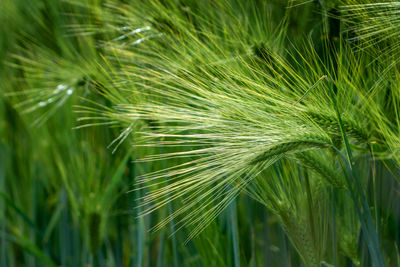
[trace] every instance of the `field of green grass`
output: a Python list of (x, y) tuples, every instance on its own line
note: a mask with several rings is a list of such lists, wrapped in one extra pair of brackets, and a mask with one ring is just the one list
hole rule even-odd
[(0, 267), (38, 266), (154, 266), (257, 267), (303, 266), (307, 267), (400, 266), (400, 1), (362, 0), (6, 0), (0, 0)]

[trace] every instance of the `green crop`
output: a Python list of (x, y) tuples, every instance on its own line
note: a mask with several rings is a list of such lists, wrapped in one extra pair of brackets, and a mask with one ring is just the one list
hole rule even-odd
[(340, 0), (336, 1), (270, 0), (243, 1), (239, 0), (202, 1), (186, 0), (84, 0), (51, 1), (2, 0), (0, 19), (0, 194), (0, 266), (399, 266), (399, 248), (400, 116), (400, 71), (399, 67), (400, 1)]

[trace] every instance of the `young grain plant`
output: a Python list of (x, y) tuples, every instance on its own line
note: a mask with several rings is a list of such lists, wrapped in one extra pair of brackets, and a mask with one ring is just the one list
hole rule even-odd
[[(15, 52), (12, 63), (23, 73), (21, 90), (9, 90), (9, 96), (26, 97), (16, 105), (20, 113), (38, 114), (34, 122), (47, 128), (50, 141), (53, 115), (75, 117), (67, 106), (71, 95), (79, 115), (79, 128), (97, 125), (100, 129), (81, 129), (71, 137), (63, 131), (68, 149), (63, 154), (47, 147), (39, 147), (49, 159), (47, 165), (56, 167), (47, 174), (62, 177), (54, 190), (61, 201), (50, 221), (45, 236), (60, 240), (59, 253), (24, 244), (21, 240), (14, 241), (46, 263), (66, 265), (80, 261), (93, 265), (121, 266), (204, 265), (217, 266), (398, 266), (399, 222), (398, 190), (400, 155), (399, 85), (400, 75), (398, 65), (399, 3), (395, 1), (376, 2), (347, 0), (329, 1), (250, 1), (230, 0), (212, 1), (110, 0), (101, 5), (95, 1), (67, 0), (60, 9), (65, 11), (67, 23), (63, 26), (71, 41), (50, 47), (43, 40)], [(83, 252), (70, 252), (72, 246), (66, 234), (53, 235), (54, 226), (68, 226), (68, 220), (74, 220), (69, 232), (75, 232), (74, 244), (84, 239)], [(139, 218), (122, 220), (121, 211), (133, 205)], [(104, 155), (109, 134), (115, 137), (109, 141), (109, 154)], [(79, 138), (91, 144), (79, 148)], [(122, 196), (129, 186), (132, 190), (127, 199)]]
[[(181, 4), (155, 2), (124, 7), (122, 17), (135, 18), (132, 22), (137, 28), (127, 41), (116, 38), (105, 45), (110, 61), (119, 61), (119, 76), (129, 84), (120, 89), (119, 80), (104, 93), (115, 105), (103, 115), (126, 126), (141, 121), (134, 146), (163, 147), (140, 160), (174, 162), (167, 168), (146, 174), (136, 183), (137, 187), (149, 190), (141, 202), (144, 216), (174, 201), (175, 210), (154, 227), (158, 230), (174, 221), (176, 228), (187, 227), (192, 230), (188, 238), (194, 238), (222, 212), (242, 192), (246, 192), (263, 204), (276, 215), (305, 265), (316, 266), (326, 262), (337, 265), (343, 264), (342, 253), (356, 264), (382, 266), (394, 260), (398, 254), (382, 250), (379, 226), (382, 214), (371, 208), (382, 197), (375, 190), (377, 165), (388, 164), (395, 180), (398, 170), (392, 164), (398, 160), (398, 148), (395, 141), (399, 125), (397, 108), (398, 94), (381, 82), (380, 69), (391, 80), (398, 76), (396, 68), (385, 69), (385, 60), (373, 68), (374, 60), (367, 51), (358, 49), (346, 32), (354, 32), (358, 40), (369, 40), (365, 48), (383, 45), (377, 41), (370, 41), (365, 29), (346, 22), (348, 12), (356, 12), (361, 19), (369, 15), (371, 6), (338, 5), (334, 8), (344, 12), (343, 25), (335, 25), (343, 17), (324, 18), (320, 29), (322, 40), (309, 38), (290, 43), (292, 7), (288, 7), (279, 23), (273, 24), (270, 3), (242, 3), (238, 1), (220, 1), (216, 3), (192, 3)], [(395, 11), (391, 9), (375, 22), (378, 29), (393, 20)], [(334, 35), (334, 26), (348, 27)], [(389, 97), (393, 109), (386, 111), (388, 101), (381, 98)], [(357, 246), (365, 247), (361, 252), (369, 255), (360, 256)], [(367, 195), (366, 187), (373, 191)], [(396, 8), (396, 3), (386, 8)], [(321, 4), (323, 12), (326, 5)]]

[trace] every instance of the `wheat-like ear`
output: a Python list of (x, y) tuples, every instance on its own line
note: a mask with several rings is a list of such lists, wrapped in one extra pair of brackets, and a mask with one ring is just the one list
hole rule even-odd
[[(150, 131), (143, 131), (141, 145), (148, 146), (164, 146), (164, 153), (151, 155), (141, 160), (154, 161), (173, 159), (182, 159), (182, 163), (164, 170), (144, 175), (137, 186), (150, 188), (148, 193), (142, 200), (142, 205), (147, 207), (143, 214), (147, 214), (173, 201), (184, 203), (180, 208), (154, 228), (159, 229), (175, 219), (180, 227), (186, 225), (195, 226), (189, 238), (194, 237), (238, 195), (259, 173), (284, 156), (301, 152), (326, 148), (332, 145), (331, 138), (311, 121), (306, 125), (293, 114), (288, 103), (294, 103), (290, 98), (281, 100), (285, 106), (280, 113), (276, 108), (280, 101), (272, 102), (267, 91), (265, 95), (242, 84), (233, 86), (225, 81), (213, 81), (213, 89), (203, 86), (207, 81), (201, 76), (188, 72), (182, 77), (162, 71), (156, 74), (161, 76), (175, 86), (168, 85), (168, 91), (160, 90), (159, 86), (168, 84), (155, 82), (151, 89), (153, 93), (159, 93), (163, 98), (156, 97), (149, 104), (135, 105), (122, 105), (116, 108), (114, 118), (150, 120), (157, 122), (157, 127)], [(178, 84), (186, 86), (183, 90)], [(168, 184), (164, 181), (167, 176)]]
[[(114, 105), (105, 112), (108, 118), (126, 125), (140, 121), (147, 126), (137, 129), (136, 147), (144, 146), (149, 149), (147, 156), (139, 160), (152, 162), (156, 166), (162, 165), (164, 169), (144, 174), (136, 183), (137, 190), (146, 187), (146, 195), (140, 198), (140, 207), (144, 216), (173, 202), (177, 203), (166, 218), (153, 228), (157, 230), (174, 221), (177, 230), (188, 225), (192, 231), (187, 238), (195, 237), (242, 192), (254, 185), (256, 178), (280, 159), (290, 157), (303, 162), (302, 173), (290, 172), (309, 177), (298, 187), (291, 187), (289, 194), (284, 187), (279, 193), (288, 194), (283, 205), (280, 195), (263, 200), (279, 217), (293, 243), (306, 264), (318, 265), (324, 252), (324, 246), (319, 246), (324, 227), (324, 220), (313, 213), (318, 201), (324, 202), (322, 195), (326, 183), (342, 189), (343, 184), (326, 165), (336, 164), (335, 156), (327, 157), (322, 164), (316, 164), (314, 159), (300, 154), (316, 152), (333, 146), (340, 152), (340, 142), (347, 132), (353, 142), (366, 144), (371, 135), (367, 118), (357, 121), (364, 115), (356, 113), (379, 114), (379, 107), (368, 111), (368, 104), (373, 103), (367, 90), (363, 90), (363, 69), (358, 57), (348, 51), (346, 60), (338, 56), (327, 62), (322, 59), (312, 43), (304, 44), (305, 49), (282, 52), (274, 47), (274, 42), (260, 42), (260, 35), (247, 32), (240, 22), (235, 27), (226, 24), (212, 12), (199, 15), (189, 20), (178, 11), (174, 20), (168, 16), (177, 10), (150, 5), (154, 12), (148, 18), (132, 7), (124, 11), (136, 18), (134, 33), (123, 38), (115, 38), (104, 46), (110, 58), (119, 63), (115, 81), (103, 92)], [(227, 7), (219, 15), (233, 19), (235, 13)], [(339, 120), (339, 112), (329, 112), (336, 109), (352, 115)], [(261, 187), (264, 191), (272, 192), (273, 185), (264, 183)], [(315, 181), (319, 177), (308, 170), (312, 169), (326, 178)], [(125, 133), (121, 132), (121, 140), (125, 139)], [(281, 32), (288, 26), (285, 21)], [(135, 101), (136, 96), (144, 101)]]
[(282, 208), (278, 213), (286, 230), (288, 233), (289, 237), (295, 245), (297, 250), (301, 256), (306, 266), (319, 266), (319, 258), (314, 247), (315, 245), (314, 241), (311, 235), (309, 222), (303, 218), (297, 216), (298, 214), (297, 212), (293, 212), (293, 210), (289, 210)]
[(339, 172), (332, 167), (334, 166), (330, 166), (325, 162), (331, 162), (335, 160), (331, 158), (328, 161), (320, 160), (324, 158), (324, 154), (321, 150), (319, 153), (305, 152), (296, 154), (296, 156), (304, 166), (314, 171), (320, 175), (327, 183), (336, 188), (341, 189), (346, 189), (345, 182), (342, 177), (337, 173)]
[(360, 235), (360, 224), (355, 213), (354, 208), (346, 205), (350, 199), (348, 195), (346, 195), (344, 191), (337, 194), (337, 198), (336, 207), (338, 211), (336, 215), (337, 227), (337, 235), (341, 237), (338, 243), (339, 249), (345, 255), (352, 260), (355, 265), (360, 265), (360, 252), (358, 247), (359, 243)]
[[(330, 113), (321, 111), (316, 112), (316, 111), (311, 110), (306, 112), (307, 115), (321, 127), (330, 135), (332, 139), (337, 139), (340, 135), (340, 128), (334, 113)], [(357, 123), (354, 119), (347, 117), (343, 117), (343, 124), (349, 137), (353, 138), (357, 143), (366, 145), (369, 141), (371, 137), (368, 135), (370, 135), (366, 129), (366, 127), (361, 127), (359, 123)]]
[[(258, 173), (267, 168), (278, 159), (286, 155), (316, 149), (322, 149), (331, 145), (330, 138), (321, 131), (319, 135), (310, 132), (306, 133), (304, 128), (299, 125), (299, 134), (286, 133), (286, 128), (272, 130), (270, 125), (264, 127), (258, 124), (253, 125), (246, 122), (254, 120), (248, 117), (243, 121), (236, 117), (226, 116), (218, 112), (205, 109), (194, 112), (191, 106), (184, 108), (180, 103), (180, 107), (166, 106), (121, 107), (120, 112), (124, 112), (125, 116), (152, 118), (160, 122), (157, 131), (152, 133), (143, 132), (146, 137), (141, 145), (150, 146), (164, 146), (166, 152), (162, 154), (154, 154), (141, 160), (148, 161), (153, 161), (183, 158), (183, 163), (163, 171), (158, 171), (143, 176), (138, 185), (151, 189), (143, 199), (142, 205), (147, 207), (143, 214), (151, 212), (165, 205), (171, 201), (176, 201), (184, 203), (182, 207), (177, 210), (166, 219), (157, 225), (155, 229), (160, 229), (172, 220), (177, 220), (179, 226), (188, 225), (195, 225), (189, 238), (194, 237), (238, 195), (256, 177)], [(219, 106), (218, 110), (227, 109), (229, 106)], [(174, 125), (168, 122), (173, 121), (179, 124)], [(166, 176), (169, 183), (163, 182)], [(209, 99), (216, 100), (215, 96)], [(227, 101), (226, 96), (223, 102)]]
[[(190, 226), (193, 231), (188, 238), (196, 236), (206, 226), (241, 192), (248, 186), (259, 173), (268, 168), (280, 158), (302, 152), (322, 149), (332, 146), (332, 140), (328, 131), (304, 114), (304, 101), (313, 103), (312, 93), (304, 97), (323, 76), (316, 71), (313, 81), (305, 81), (287, 61), (274, 54), (274, 66), (269, 66), (270, 71), (265, 72), (259, 64), (246, 57), (224, 58), (202, 42), (200, 47), (207, 52), (207, 57), (203, 55), (197, 59), (205, 61), (204, 57), (215, 58), (222, 57), (217, 63), (189, 66), (187, 62), (198, 56), (191, 45), (179, 43), (184, 49), (177, 50), (175, 40), (171, 40), (171, 45), (179, 55), (164, 53), (154, 62), (152, 58), (145, 58), (134, 50), (126, 54), (138, 59), (142, 65), (153, 63), (152, 69), (141, 69), (137, 72), (129, 72), (129, 77), (134, 81), (133, 85), (145, 95), (146, 101), (142, 104), (118, 104), (107, 116), (125, 123), (139, 120), (156, 122), (157, 128), (145, 128), (138, 132), (142, 137), (136, 146), (163, 147), (164, 154), (153, 153), (141, 160), (150, 162), (180, 160), (179, 164), (145, 175), (138, 181), (137, 186), (149, 188), (147, 195), (142, 198), (141, 206), (146, 207), (142, 214), (149, 214), (173, 201), (177, 202), (178, 208), (153, 229), (160, 229), (173, 220), (177, 223), (177, 227)], [(191, 41), (195, 47), (201, 41), (195, 36), (191, 36), (194, 40), (188, 39), (183, 42)], [(150, 49), (160, 48), (157, 42), (148, 43)], [(206, 36), (215, 43), (220, 40), (214, 36)]]
[[(253, 197), (273, 212), (277, 217), (284, 229), (288, 237), (298, 252), (303, 261), (306, 266), (318, 266), (326, 253), (325, 248), (326, 236), (328, 228), (326, 206), (328, 202), (325, 185), (320, 179), (308, 175), (305, 169), (298, 168), (294, 163), (286, 159), (283, 159), (273, 165), (273, 170), (269, 170), (260, 174), (248, 188), (247, 192)], [(291, 172), (287, 172), (290, 168)], [(306, 193), (307, 191), (313, 195)]]
[(303, 136), (300, 135), (294, 136), (287, 141), (282, 140), (280, 144), (275, 145), (266, 151), (257, 156), (250, 164), (254, 164), (265, 161), (272, 157), (284, 155), (304, 151), (321, 148), (325, 148), (330, 146), (331, 141), (324, 136), (321, 136), (308, 134)]

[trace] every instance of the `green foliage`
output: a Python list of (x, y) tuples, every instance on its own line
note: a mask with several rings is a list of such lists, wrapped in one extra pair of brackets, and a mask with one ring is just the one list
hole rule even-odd
[(397, 266), (399, 259), (399, 212), (400, 122), (399, 59), (400, 5), (397, 1), (340, 0), (336, 1), (232, 0), (211, 1), (177, 0), (113, 0), (19, 1), (3, 0), (0, 5), (3, 11), (0, 15), (0, 159), (0, 266), (332, 266)]

